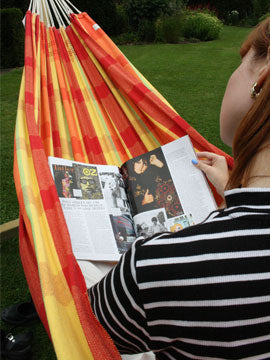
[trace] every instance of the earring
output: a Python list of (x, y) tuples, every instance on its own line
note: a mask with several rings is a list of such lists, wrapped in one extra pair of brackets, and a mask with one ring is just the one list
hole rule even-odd
[(251, 90), (251, 98), (255, 98), (259, 96), (262, 89), (263, 88), (260, 88), (257, 84), (257, 82), (255, 82)]

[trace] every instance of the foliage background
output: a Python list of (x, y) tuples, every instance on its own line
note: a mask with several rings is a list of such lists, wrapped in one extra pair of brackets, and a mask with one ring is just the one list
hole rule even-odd
[[(198, 39), (203, 42), (215, 39), (220, 35), (220, 27), (215, 16), (219, 17), (225, 24), (234, 25), (247, 25), (252, 26), (256, 24), (260, 18), (270, 11), (270, 0), (154, 0), (71, 0), (75, 7), (82, 11), (87, 12), (118, 45), (125, 44), (135, 44), (161, 42), (178, 43), (182, 41)], [(1, 57), (1, 69), (19, 66), (23, 65), (23, 45), (24, 31), (21, 23), (30, 1), (16, 0), (2, 0), (0, 9), (15, 8), (13, 16), (9, 16), (6, 11), (1, 11), (1, 46), (2, 50)], [(186, 24), (190, 19), (189, 8), (209, 15), (200, 15), (192, 19), (192, 24)], [(188, 30), (184, 29), (187, 25)]]
[(22, 22), (23, 14), (21, 10), (16, 8), (10, 8), (6, 9), (0, 9), (1, 21), (1, 68), (8, 68), (20, 66), (23, 66), (24, 60), (24, 30)]

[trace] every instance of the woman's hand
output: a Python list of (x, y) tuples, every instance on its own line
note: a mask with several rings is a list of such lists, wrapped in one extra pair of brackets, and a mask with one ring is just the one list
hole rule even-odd
[(158, 167), (161, 168), (164, 166), (163, 162), (157, 158), (155, 154), (152, 154), (150, 157), (150, 164)]
[(147, 189), (147, 190), (142, 201), (142, 205), (148, 204), (153, 202), (154, 200), (154, 199), (153, 195), (149, 193), (149, 189)]
[(197, 155), (200, 161), (192, 160), (192, 162), (198, 169), (202, 170), (221, 196), (224, 197), (224, 190), (229, 178), (229, 173), (227, 163), (225, 157), (218, 155), (214, 153), (206, 152), (198, 152)]

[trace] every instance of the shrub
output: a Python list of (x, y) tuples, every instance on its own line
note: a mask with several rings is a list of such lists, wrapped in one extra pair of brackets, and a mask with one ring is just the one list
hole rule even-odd
[(259, 18), (258, 21), (259, 23), (268, 18), (270, 18), (270, 13), (268, 13), (264, 15)]
[(20, 0), (1, 0), (1, 9), (16, 8), (21, 10), (24, 16), (28, 9), (30, 1)]
[(16, 67), (23, 66), (24, 62), (24, 28), (22, 23), (23, 15), (21, 9), (11, 8), (9, 9), (1, 9), (1, 68), (11, 68)]
[(213, 16), (216, 16), (217, 18), (218, 14), (217, 10), (214, 5), (210, 5), (210, 3), (206, 3), (208, 4), (201, 4), (193, 5), (189, 5), (187, 8), (188, 11), (199, 12), (207, 13)]
[(258, 19), (266, 14), (270, 11), (270, 4), (269, 0), (253, 0), (253, 13), (256, 18), (257, 19)]
[(129, 23), (127, 13), (126, 13), (124, 4), (116, 4), (116, 10), (118, 21), (118, 26), (121, 30), (120, 33), (123, 33), (128, 32), (129, 28)]
[(140, 42), (139, 39), (138, 34), (133, 32), (125, 32), (127, 33), (123, 33), (115, 37), (112, 37), (112, 40), (118, 45), (135, 44), (139, 43)]
[(183, 36), (186, 38), (196, 38), (205, 41), (213, 40), (218, 38), (220, 34), (222, 27), (222, 23), (218, 18), (206, 13), (196, 12), (190, 12), (186, 14), (186, 18), (183, 25)]
[[(210, 7), (215, 7), (218, 17), (223, 20), (226, 20), (229, 13), (233, 10), (237, 10), (239, 13), (239, 18), (242, 19), (247, 17), (253, 14), (253, 10), (254, 1), (256, 0), (189, 0), (188, 4), (189, 6), (193, 6), (200, 5), (200, 4), (205, 5), (209, 4)], [(270, 1), (268, 0), (258, 0), (261, 1)]]
[(169, 0), (126, 0), (125, 2), (126, 12), (128, 16), (129, 20), (129, 24), (134, 31), (138, 31), (140, 25), (143, 20), (147, 20), (152, 22), (156, 20), (162, 13), (168, 9)]
[(179, 15), (185, 8), (188, 2), (188, 0), (169, 0), (168, 5), (168, 7), (163, 11), (163, 15), (171, 16), (175, 15)]
[(226, 18), (226, 23), (229, 25), (238, 25), (239, 23), (239, 12), (236, 10), (232, 10), (228, 15), (227, 20)]
[(168, 43), (178, 43), (181, 35), (181, 33), (183, 22), (183, 15), (174, 15), (176, 16), (163, 17), (157, 20), (156, 25), (156, 41), (160, 41)]
[(155, 25), (154, 21), (149, 20), (145, 19), (142, 19), (139, 24), (138, 29), (138, 36), (140, 41), (145, 42), (153, 42), (155, 39)]

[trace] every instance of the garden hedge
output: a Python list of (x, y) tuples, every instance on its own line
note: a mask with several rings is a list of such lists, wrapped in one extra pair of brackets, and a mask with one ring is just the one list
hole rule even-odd
[(24, 28), (22, 23), (23, 15), (22, 10), (15, 8), (11, 8), (7, 9), (0, 9), (1, 19), (1, 69), (11, 68), (23, 66), (24, 62)]

